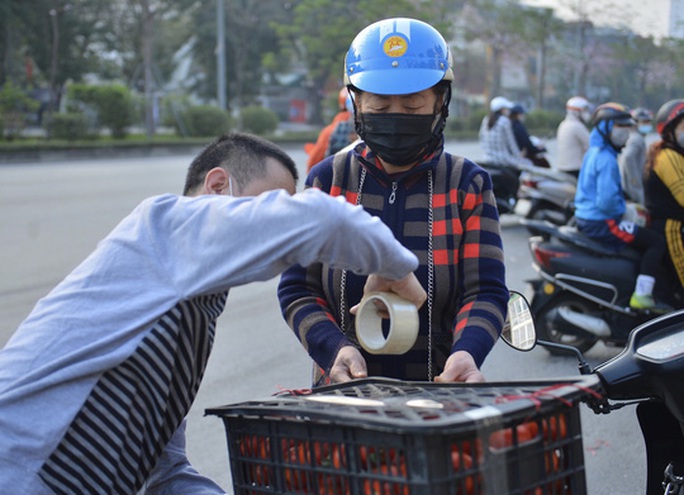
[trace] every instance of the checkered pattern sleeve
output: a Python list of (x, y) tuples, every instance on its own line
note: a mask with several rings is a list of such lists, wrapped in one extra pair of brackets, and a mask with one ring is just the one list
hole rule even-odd
[(489, 176), (476, 166), (466, 160), (463, 165), (460, 184), (458, 188), (460, 217), (463, 230), (457, 262), (460, 266), (458, 286), (460, 287), (458, 309), (453, 327), (453, 341), (452, 352), (463, 350), (470, 352), (479, 367), (498, 338), (505, 318), (508, 298), (508, 290), (505, 283), (505, 275), (503, 247), (497, 210)]

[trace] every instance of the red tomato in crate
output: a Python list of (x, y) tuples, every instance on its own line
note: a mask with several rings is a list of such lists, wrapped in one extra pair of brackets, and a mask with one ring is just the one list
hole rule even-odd
[(564, 414), (560, 414), (557, 416), (552, 416), (549, 418), (542, 419), (542, 428), (544, 439), (548, 441), (558, 441), (567, 438), (567, 426), (566, 419)]
[[(505, 428), (491, 433), (489, 439), (489, 445), (490, 449), (497, 450), (505, 449), (514, 445), (513, 428)], [(526, 422), (516, 426), (517, 445), (522, 445), (535, 439), (538, 435), (538, 425), (534, 422)]]

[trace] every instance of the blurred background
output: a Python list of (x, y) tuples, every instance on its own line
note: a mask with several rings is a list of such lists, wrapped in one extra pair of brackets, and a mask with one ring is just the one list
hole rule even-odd
[(684, 92), (684, 0), (556, 0), (122, 0), (3, 0), (0, 4), (0, 152), (10, 146), (125, 140), (184, 139), (215, 135), (225, 130), (238, 129), (270, 136), (297, 135), (308, 138), (336, 113), (344, 55), (356, 32), (377, 19), (394, 16), (415, 17), (434, 24), (451, 44), (455, 67), (454, 93), (447, 136), (474, 136), (491, 97), (501, 95), (521, 103), (529, 110), (527, 125), (531, 133), (544, 137), (554, 131), (563, 115), (565, 101), (572, 95), (583, 95), (595, 103), (612, 100), (653, 109)]

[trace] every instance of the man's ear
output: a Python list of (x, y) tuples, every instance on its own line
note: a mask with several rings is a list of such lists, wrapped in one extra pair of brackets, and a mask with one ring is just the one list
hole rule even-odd
[(202, 194), (224, 194), (229, 186), (229, 180), (230, 174), (224, 169), (220, 167), (216, 167), (207, 172), (204, 181)]

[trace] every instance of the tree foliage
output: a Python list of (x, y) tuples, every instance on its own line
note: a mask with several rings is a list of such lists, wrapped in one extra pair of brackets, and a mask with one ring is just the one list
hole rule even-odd
[[(622, 29), (609, 30), (591, 23), (598, 7), (588, 1), (570, 0), (564, 4), (575, 15), (571, 22), (559, 20), (550, 9), (524, 7), (516, 0), (345, 0), (225, 0), (226, 94), (230, 111), (239, 117), (244, 107), (263, 104), (260, 98), (266, 89), (275, 93), (295, 89), (308, 100), (314, 122), (323, 123), (322, 103), (342, 85), (343, 59), (352, 39), (362, 28), (379, 19), (396, 16), (414, 17), (433, 24), (451, 44), (455, 62), (454, 101), (465, 107), (469, 95), (493, 96), (505, 91), (506, 69), (512, 63), (525, 71), (527, 87), (510, 95), (535, 102), (537, 107), (556, 108), (571, 94), (584, 94), (594, 100), (609, 99), (656, 108), (666, 98), (680, 97), (684, 89), (683, 40), (642, 38)], [(0, 87), (10, 80), (27, 93), (33, 88), (49, 88), (55, 105), (67, 82), (98, 81), (117, 82), (139, 93), (150, 89), (167, 96), (173, 87), (178, 94), (192, 95), (195, 103), (213, 104), (217, 97), (217, 0), (3, 0), (0, 5)], [(151, 46), (151, 67), (145, 61), (143, 46)], [(622, 10), (613, 9), (618, 22)]]
[(320, 104), (325, 92), (337, 92), (343, 83), (344, 58), (352, 40), (361, 29), (375, 21), (390, 17), (411, 17), (423, 20), (432, 24), (448, 38), (450, 33), (450, 23), (444, 22), (444, 12), (462, 2), (446, 1), (422, 2), (419, 9), (417, 3), (409, 0), (348, 0), (344, 2), (333, 0), (300, 0), (293, 9), (293, 15), (290, 23), (275, 26), (279, 39), (279, 56), (287, 60), (302, 60), (306, 68), (308, 86), (311, 90), (309, 100), (316, 105), (315, 119), (321, 121)]

